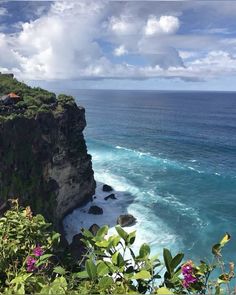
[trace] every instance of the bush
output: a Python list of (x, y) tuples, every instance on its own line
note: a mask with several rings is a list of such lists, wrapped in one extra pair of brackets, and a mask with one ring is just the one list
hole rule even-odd
[[(166, 294), (211, 294), (230, 293), (229, 283), (234, 276), (234, 266), (232, 262), (227, 272), (223, 263), (221, 251), (230, 238), (227, 233), (220, 242), (213, 246), (214, 261), (211, 265), (203, 261), (197, 266), (191, 260), (183, 262), (184, 255), (180, 252), (174, 257), (168, 249), (163, 249), (163, 262), (156, 257), (150, 257), (150, 247), (146, 243), (142, 245), (137, 253), (133, 253), (132, 246), (135, 241), (136, 232), (127, 233), (120, 226), (116, 227), (117, 235), (107, 236), (108, 230), (107, 225), (100, 228), (95, 236), (89, 230), (83, 229), (83, 242), (86, 249), (81, 260), (75, 262), (65, 249), (61, 256), (58, 246), (60, 235), (52, 231), (49, 224), (45, 222), (43, 216), (39, 215), (33, 216), (30, 208), (19, 208), (17, 200), (12, 200), (12, 208), (0, 220), (0, 294), (29, 294), (33, 293), (46, 294), (135, 294), (139, 293)], [(211, 279), (211, 274), (219, 266), (222, 273), (217, 277)], [(225, 284), (227, 289), (221, 288)]]
[(50, 94), (39, 94), (35, 96), (35, 99), (39, 101), (40, 103), (47, 104), (51, 104), (56, 102), (56, 98), (55, 94), (53, 95), (49, 93)]
[(52, 256), (51, 252), (58, 243), (60, 235), (50, 230), (50, 224), (46, 223), (42, 215), (33, 216), (30, 207), (26, 207), (25, 209), (19, 208), (18, 201), (16, 200), (12, 200), (12, 210), (7, 211), (4, 217), (0, 218), (0, 251), (1, 255), (0, 260), (0, 276), (1, 280), (0, 285), (0, 293), (8, 293), (10, 290), (14, 293), (35, 293), (36, 290), (40, 290), (40, 280), (44, 277), (45, 284), (48, 280), (47, 273), (50, 268), (48, 259)]
[(75, 102), (73, 97), (68, 95), (63, 94), (59, 94), (58, 97), (58, 103), (62, 105), (67, 105), (65, 104), (69, 105), (73, 105)]
[(35, 87), (33, 88), (28, 86), (24, 83), (20, 82), (8, 75), (4, 75), (0, 73), (0, 96), (7, 94), (11, 92), (14, 92), (20, 96), (22, 100), (16, 103), (15, 107), (8, 108), (8, 112), (2, 113), (2, 117), (3, 116), (8, 119), (11, 118), (11, 114), (13, 114), (17, 108), (24, 111), (25, 116), (31, 118), (35, 116), (39, 112), (46, 112), (52, 110), (56, 114), (62, 112), (64, 108), (75, 104), (73, 96), (64, 95), (64, 94), (59, 95), (57, 100), (56, 94), (43, 89), (39, 87)]

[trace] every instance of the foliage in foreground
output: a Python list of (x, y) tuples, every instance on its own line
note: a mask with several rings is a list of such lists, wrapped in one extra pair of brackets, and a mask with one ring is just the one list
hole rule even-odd
[[(46, 294), (133, 294), (137, 293), (168, 294), (232, 294), (229, 283), (234, 277), (234, 266), (232, 262), (226, 271), (223, 261), (221, 251), (230, 238), (228, 234), (217, 244), (213, 246), (212, 251), (214, 259), (212, 264), (202, 261), (198, 265), (190, 261), (183, 261), (184, 256), (181, 252), (173, 257), (168, 249), (163, 249), (163, 262), (157, 257), (150, 257), (150, 248), (148, 244), (143, 244), (137, 253), (133, 253), (132, 246), (135, 241), (135, 232), (127, 233), (120, 227), (116, 227), (117, 235), (107, 236), (108, 226), (101, 227), (95, 236), (87, 230), (83, 230), (83, 241), (86, 248), (81, 260), (75, 261), (65, 249), (60, 249), (59, 244), (60, 235), (52, 231), (41, 215), (33, 216), (30, 208), (19, 208), (17, 200), (12, 200), (13, 207), (0, 220), (0, 294), (29, 294), (33, 293)], [(219, 267), (221, 275), (213, 277), (212, 273)]]

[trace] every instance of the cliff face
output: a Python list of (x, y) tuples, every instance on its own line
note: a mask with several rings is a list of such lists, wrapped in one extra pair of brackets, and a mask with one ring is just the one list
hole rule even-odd
[(0, 124), (0, 206), (4, 204), (8, 198), (14, 198), (18, 197), (21, 203), (26, 205), (30, 205), (34, 212), (41, 213), (57, 226), (61, 220), (65, 215), (76, 207), (84, 202), (89, 201), (95, 190), (95, 184), (92, 167), (91, 156), (87, 154), (87, 150), (85, 140), (82, 132), (86, 125), (84, 108), (78, 107), (75, 103), (70, 101), (70, 103), (61, 103), (56, 102), (49, 108), (45, 111), (40, 111), (31, 116), (26, 116), (23, 114), (17, 114), (16, 116), (2, 120)]

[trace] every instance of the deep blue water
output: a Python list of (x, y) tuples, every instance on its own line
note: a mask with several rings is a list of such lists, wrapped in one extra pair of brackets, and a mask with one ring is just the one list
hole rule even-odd
[(77, 102), (86, 108), (87, 127), (85, 134), (89, 151), (93, 157), (93, 165), (97, 180), (108, 182), (121, 190), (128, 191), (132, 198), (127, 197), (127, 204), (129, 211), (135, 214), (141, 221), (140, 231), (149, 239), (154, 249), (158, 249), (163, 246), (183, 250), (195, 258), (208, 256), (211, 250), (211, 245), (218, 241), (226, 231), (232, 234), (232, 241), (228, 248), (226, 256), (236, 260), (236, 93), (188, 92), (132, 91), (90, 90), (69, 91), (77, 98)]

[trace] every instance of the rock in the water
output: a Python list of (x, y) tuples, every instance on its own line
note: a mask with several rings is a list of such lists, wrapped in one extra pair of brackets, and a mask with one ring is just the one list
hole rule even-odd
[(103, 209), (101, 207), (94, 205), (90, 207), (88, 213), (90, 214), (99, 215), (103, 214)]
[(109, 195), (104, 198), (104, 200), (112, 199), (113, 200), (118, 199), (116, 198), (114, 193), (113, 193)]
[(103, 191), (105, 192), (109, 192), (113, 191), (113, 188), (110, 186), (106, 184), (104, 184), (103, 187)]
[(91, 232), (95, 237), (97, 233), (100, 228), (97, 224), (93, 224), (89, 229), (90, 233)]
[(130, 226), (136, 223), (136, 219), (133, 215), (129, 214), (123, 214), (125, 215), (120, 215), (117, 220), (117, 225), (118, 223), (121, 227)]

